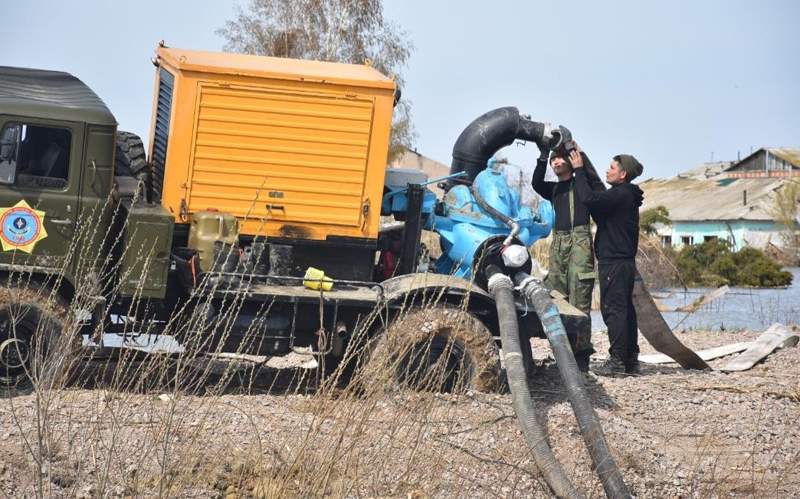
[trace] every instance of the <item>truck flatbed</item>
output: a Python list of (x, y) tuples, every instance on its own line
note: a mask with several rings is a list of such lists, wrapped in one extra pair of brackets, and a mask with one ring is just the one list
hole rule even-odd
[(265, 301), (318, 303), (321, 298), (326, 303), (338, 302), (342, 304), (373, 306), (383, 301), (384, 293), (383, 288), (377, 283), (371, 286), (363, 285), (352, 285), (335, 283), (333, 289), (326, 291), (314, 290), (306, 287), (301, 284), (253, 283), (225, 289), (217, 289), (215, 294), (221, 298), (242, 294), (249, 300)]

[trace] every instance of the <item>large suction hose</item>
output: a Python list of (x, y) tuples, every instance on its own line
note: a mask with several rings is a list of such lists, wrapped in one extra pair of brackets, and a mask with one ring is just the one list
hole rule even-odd
[(479, 173), (487, 167), (487, 161), (501, 148), (511, 144), (516, 140), (531, 141), (539, 144), (544, 141), (552, 148), (558, 147), (564, 138), (568, 139), (569, 131), (562, 127), (552, 129), (550, 124), (532, 121), (527, 117), (521, 115), (516, 107), (504, 107), (487, 112), (476, 119), (465, 128), (459, 136), (453, 149), (450, 174), (458, 173), (463, 171), (467, 173), (466, 183), (471, 183)]
[(498, 267), (490, 265), (487, 270), (489, 281), (488, 288), (496, 303), (506, 370), (509, 384), (511, 390), (513, 407), (535, 461), (546, 482), (557, 497), (572, 498), (582, 497), (570, 482), (548, 443), (546, 431), (536, 418), (525, 371), (519, 335), (519, 329), (511, 279), (500, 271)]
[(579, 428), (589, 451), (595, 469), (608, 497), (614, 499), (632, 497), (610, 452), (599, 421), (586, 391), (558, 311), (551, 299), (549, 291), (540, 282), (524, 272), (517, 272), (514, 277), (514, 281), (534, 309), (541, 321), (543, 329), (550, 343), (559, 372), (566, 387), (568, 397), (578, 422)]

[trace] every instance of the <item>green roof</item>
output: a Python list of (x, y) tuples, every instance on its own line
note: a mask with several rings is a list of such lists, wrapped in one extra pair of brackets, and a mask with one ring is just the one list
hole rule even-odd
[(113, 115), (102, 100), (87, 86), (77, 78), (65, 72), (61, 72), (0, 66), (0, 109), (5, 114), (116, 126), (117, 123)]

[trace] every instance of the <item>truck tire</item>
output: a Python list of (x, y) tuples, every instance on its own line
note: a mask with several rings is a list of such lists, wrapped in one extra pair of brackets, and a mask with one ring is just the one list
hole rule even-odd
[(60, 298), (50, 294), (46, 289), (31, 283), (25, 287), (0, 287), (0, 390), (26, 391), (37, 385), (52, 388), (64, 386), (78, 359), (77, 339), (67, 336), (67, 311), (65, 303)]
[(134, 177), (143, 180), (147, 169), (147, 165), (145, 149), (141, 138), (135, 134), (124, 131), (118, 131), (116, 137), (115, 170), (115, 175)]
[(360, 377), (362, 386), (368, 391), (371, 384), (398, 386), (415, 390), (450, 392), (463, 392), (467, 390), (482, 392), (497, 392), (503, 387), (499, 352), (493, 337), (485, 325), (475, 317), (466, 311), (447, 304), (432, 306), (418, 307), (404, 313), (393, 321), (390, 326), (375, 339)]

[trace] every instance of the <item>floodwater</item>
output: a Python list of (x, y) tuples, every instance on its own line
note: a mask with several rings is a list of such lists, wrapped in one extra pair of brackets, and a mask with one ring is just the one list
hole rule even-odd
[[(800, 268), (788, 268), (793, 275), (793, 281), (790, 287), (786, 288), (753, 289), (732, 287), (726, 295), (690, 314), (683, 312), (661, 312), (672, 329), (676, 331), (697, 329), (708, 330), (747, 330), (760, 331), (765, 329), (775, 322), (786, 324), (800, 324)], [(662, 303), (672, 309), (691, 303), (714, 288), (690, 288), (687, 292), (680, 288), (653, 291), (653, 296)], [(599, 311), (592, 311), (592, 331), (607, 329)]]

